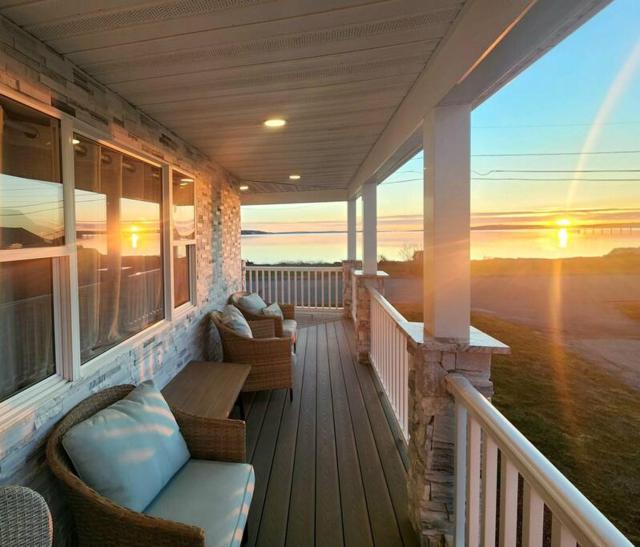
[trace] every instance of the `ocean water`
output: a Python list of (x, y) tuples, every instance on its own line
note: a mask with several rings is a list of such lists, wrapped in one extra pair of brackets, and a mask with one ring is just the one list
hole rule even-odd
[[(640, 228), (590, 229), (552, 228), (548, 229), (477, 230), (471, 231), (471, 258), (475, 260), (490, 258), (560, 258), (582, 256), (602, 256), (617, 248), (630, 247), (640, 247)], [(347, 233), (294, 233), (288, 234), (242, 235), (242, 258), (258, 264), (275, 264), (283, 262), (334, 262), (346, 259)], [(414, 251), (422, 248), (423, 232), (417, 231), (378, 232), (378, 254), (390, 260), (404, 260), (412, 256)], [(358, 256), (361, 256), (361, 233), (358, 242)]]

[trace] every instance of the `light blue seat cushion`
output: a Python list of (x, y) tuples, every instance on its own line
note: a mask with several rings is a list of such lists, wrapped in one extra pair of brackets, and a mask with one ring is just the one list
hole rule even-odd
[(116, 503), (136, 511), (141, 511), (148, 506), (179, 469), (190, 459), (190, 453), (171, 410), (159, 391), (148, 381), (139, 385), (124, 398), (72, 427), (63, 437), (62, 444), (72, 462), (79, 477), (90, 487)]
[(247, 321), (238, 308), (232, 305), (225, 305), (221, 314), (219, 317), (223, 324), (228, 327), (236, 333), (242, 336), (249, 338), (253, 337), (251, 329)]
[(284, 318), (283, 313), (280, 307), (276, 302), (266, 307), (261, 310), (262, 315), (268, 317), (272, 317), (282, 319)]
[(194, 525), (205, 530), (205, 547), (235, 547), (241, 544), (242, 538), (255, 485), (255, 474), (252, 466), (248, 464), (200, 460), (190, 460), (173, 478), (144, 512), (149, 515), (186, 524)]
[(255, 315), (260, 314), (263, 309), (267, 307), (267, 305), (258, 293), (253, 293), (242, 296), (238, 300), (238, 306), (243, 310), (250, 313)]
[(297, 323), (295, 320), (287, 319), (283, 321), (283, 336), (291, 338), (295, 341), (297, 336)]

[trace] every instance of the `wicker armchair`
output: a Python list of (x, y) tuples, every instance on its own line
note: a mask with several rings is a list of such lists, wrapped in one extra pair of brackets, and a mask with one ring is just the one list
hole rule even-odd
[(278, 304), (283, 313), (283, 319), (276, 317), (267, 317), (263, 315), (250, 313), (238, 305), (238, 301), (241, 297), (250, 294), (242, 290), (231, 295), (229, 299), (229, 303), (237, 307), (248, 321), (256, 321), (269, 320), (274, 323), (275, 336), (279, 338), (285, 336), (288, 329), (295, 347), (296, 339), (296, 327), (297, 329), (295, 310), (295, 306), (291, 304)]
[(293, 396), (293, 366), (295, 357), (292, 353), (292, 341), (288, 338), (279, 338), (275, 336), (273, 320), (263, 318), (258, 321), (248, 321), (254, 338), (247, 338), (238, 334), (222, 323), (217, 313), (213, 312), (210, 317), (219, 331), (223, 346), (224, 358), (225, 362), (250, 364), (252, 367), (244, 386), (243, 391), (255, 391), (285, 388), (289, 390), (290, 400)]
[(53, 530), (51, 516), (47, 504), (40, 494), (28, 488), (20, 486), (6, 486), (0, 488), (0, 546), (25, 547), (51, 547), (53, 539)]
[[(132, 546), (141, 547), (205, 547), (205, 532), (198, 527), (153, 517), (130, 510), (107, 499), (88, 486), (77, 476), (61, 442), (64, 435), (71, 427), (126, 396), (135, 387), (131, 385), (122, 385), (106, 389), (89, 397), (74, 408), (57, 424), (48, 440), (46, 454), (52, 471), (62, 484), (73, 515), (79, 545), (89, 547), (97, 546), (106, 547)], [(193, 458), (241, 462), (245, 461), (245, 425), (243, 421), (224, 419), (211, 419), (189, 415), (172, 408), (173, 412)]]

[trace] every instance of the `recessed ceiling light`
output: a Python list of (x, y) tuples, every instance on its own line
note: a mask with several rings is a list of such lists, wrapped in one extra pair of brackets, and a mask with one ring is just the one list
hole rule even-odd
[(285, 119), (279, 118), (273, 118), (265, 120), (264, 123), (265, 126), (271, 128), (276, 128), (283, 127), (287, 123)]
[(299, 180), (301, 179), (301, 175), (297, 174), (291, 174), (290, 176), (289, 174), (289, 179), (292, 180)]
[(240, 187), (239, 185), (239, 190), (242, 191), (246, 191), (250, 188), (249, 187), (248, 185), (241, 185)]
[(80, 144), (80, 140), (75, 138), (73, 139), (72, 140), (72, 144), (75, 145)]

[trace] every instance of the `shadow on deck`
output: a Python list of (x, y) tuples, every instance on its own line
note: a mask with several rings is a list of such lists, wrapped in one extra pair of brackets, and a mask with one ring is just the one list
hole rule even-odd
[(315, 545), (320, 547), (377, 545), (381, 546), (418, 545), (408, 517), (405, 469), (377, 393), (371, 368), (357, 364), (353, 326), (338, 315), (324, 314), (313, 319), (302, 317), (298, 343), (294, 398), (291, 404), (285, 390), (246, 395), (248, 456), (256, 471), (256, 487), (249, 517), (249, 545), (302, 547)]

